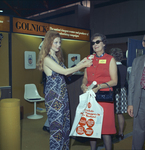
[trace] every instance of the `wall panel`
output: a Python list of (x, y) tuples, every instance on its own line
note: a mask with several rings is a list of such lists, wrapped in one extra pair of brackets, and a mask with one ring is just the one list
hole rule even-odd
[(2, 32), (0, 32), (0, 34), (1, 34), (3, 35), (3, 39), (1, 40), (0, 55), (0, 86), (9, 86), (9, 44), (8, 33)]
[(24, 113), (28, 113), (33, 112), (33, 103), (30, 103), (24, 100), (24, 85), (27, 84), (32, 83), (36, 84), (37, 87), (40, 93), (42, 91), (41, 88), (39, 90), (39, 87), (43, 87), (42, 88), (44, 87), (40, 84), (42, 80), (42, 72), (36, 69), (25, 69), (24, 66), (24, 52), (27, 51), (35, 51), (36, 53), (36, 57), (37, 57), (39, 52), (38, 47), (40, 43), (42, 40), (43, 39), (32, 36), (21, 34), (12, 33), (12, 97), (20, 99), (21, 105), (24, 106)]

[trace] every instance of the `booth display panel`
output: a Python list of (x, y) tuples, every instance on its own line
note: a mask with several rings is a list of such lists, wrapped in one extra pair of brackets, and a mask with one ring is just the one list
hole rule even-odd
[[(24, 56), (25, 52), (36, 52), (36, 62), (37, 62), (39, 51), (38, 47), (44, 38), (45, 34), (46, 34), (47, 30), (54, 30), (60, 33), (62, 37), (62, 44), (61, 46), (65, 62), (64, 63), (67, 68), (68, 66), (68, 54), (76, 54), (80, 56), (80, 60), (89, 55), (90, 53), (90, 30), (76, 28), (72, 27), (57, 25), (29, 20), (20, 18), (10, 17), (9, 21), (10, 25), (8, 31), (3, 31), (2, 47), (0, 47), (0, 66), (3, 70), (3, 74), (0, 74), (0, 86), (10, 86), (12, 91), (11, 95), (12, 99), (14, 97), (20, 99), (20, 104), (23, 108), (24, 114), (28, 114), (33, 112), (33, 104), (29, 103), (24, 100), (24, 85), (32, 83), (36, 85), (41, 96), (44, 97), (44, 89), (43, 84), (42, 73), (37, 68), (29, 69), (25, 69), (24, 60)], [(41, 102), (36, 105), (39, 107), (45, 108), (44, 102)], [(68, 93), (70, 93), (74, 87), (69, 85)], [(69, 101), (74, 101), (71, 96)], [(81, 73), (82, 76), (84, 70), (82, 68)], [(80, 94), (76, 94), (77, 98)], [(77, 84), (78, 90), (80, 87)], [(76, 99), (76, 104), (79, 101)]]

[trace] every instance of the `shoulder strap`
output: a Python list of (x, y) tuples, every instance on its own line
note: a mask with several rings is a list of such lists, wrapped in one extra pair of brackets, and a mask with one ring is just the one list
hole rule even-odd
[(106, 83), (102, 83), (102, 84), (106, 84), (109, 88), (109, 90), (111, 90), (110, 86)]
[(110, 88), (110, 86), (106, 83), (102, 83), (105, 84)]

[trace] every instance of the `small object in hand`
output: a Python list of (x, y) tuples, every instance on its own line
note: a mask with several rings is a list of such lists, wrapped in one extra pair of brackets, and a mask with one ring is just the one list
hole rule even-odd
[(92, 60), (94, 57), (94, 55), (91, 55), (87, 58), (90, 60)]
[(97, 86), (97, 82), (95, 81), (94, 80), (90, 86), (89, 86), (87, 90), (91, 90), (96, 84)]

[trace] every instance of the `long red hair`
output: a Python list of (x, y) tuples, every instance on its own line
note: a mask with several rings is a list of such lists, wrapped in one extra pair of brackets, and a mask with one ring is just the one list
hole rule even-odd
[[(61, 38), (60, 34), (57, 32), (53, 30), (49, 30), (45, 35), (44, 41), (40, 51), (39, 54), (37, 64), (37, 68), (41, 71), (43, 71), (43, 65), (44, 59), (49, 53), (52, 45), (55, 38), (57, 37)], [(60, 62), (64, 62), (62, 55), (62, 53), (61, 48), (56, 54), (57, 57)]]

